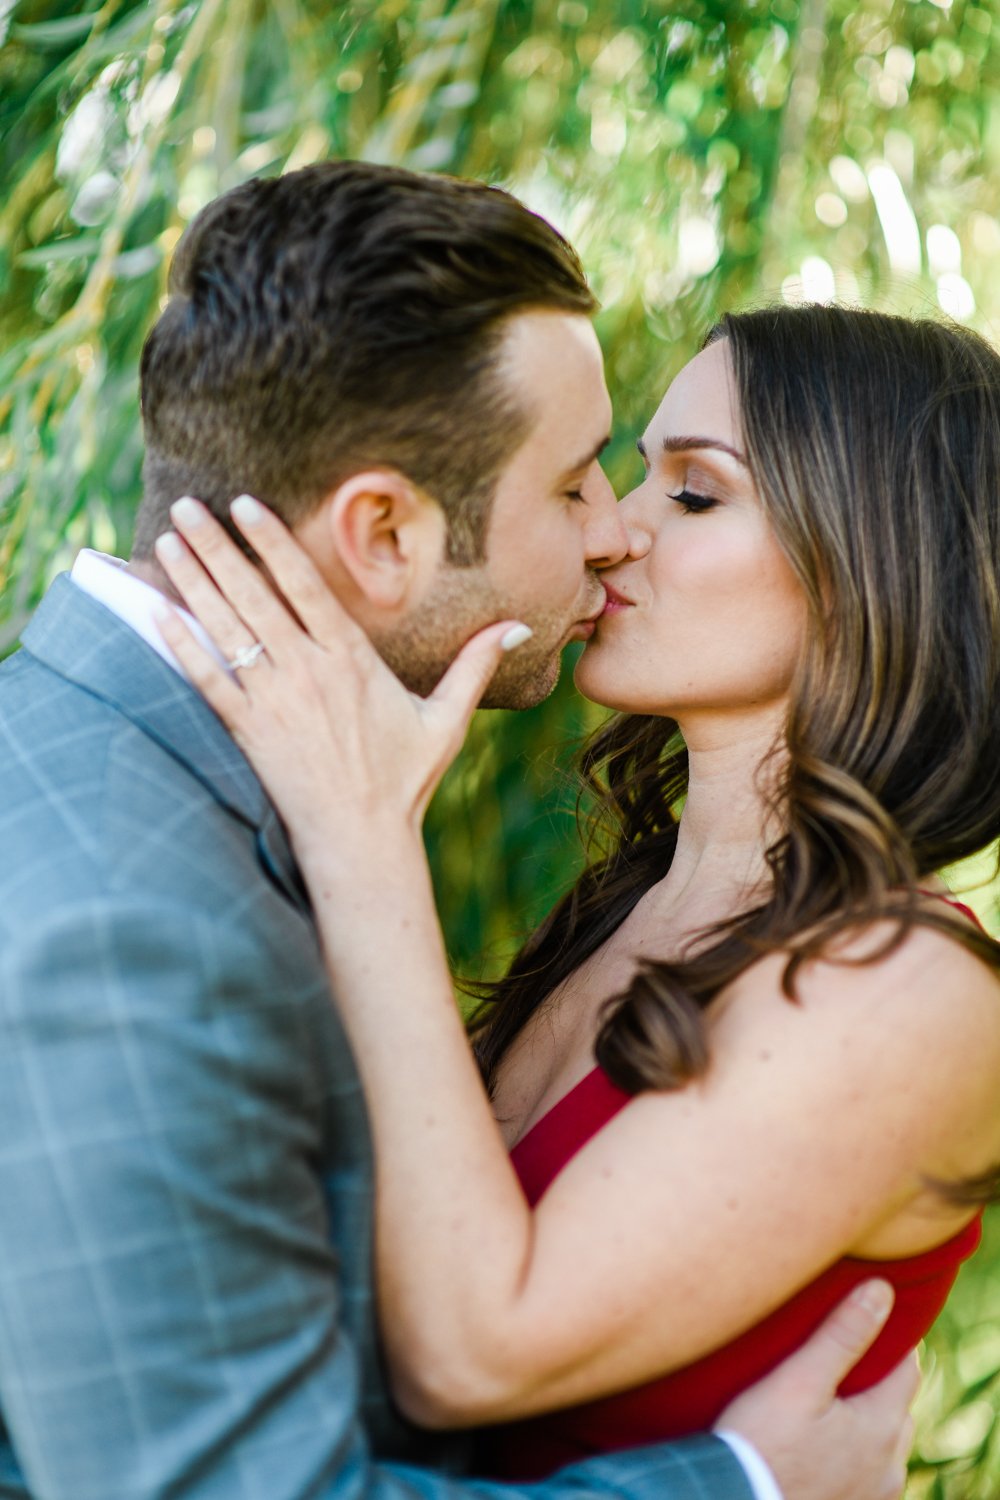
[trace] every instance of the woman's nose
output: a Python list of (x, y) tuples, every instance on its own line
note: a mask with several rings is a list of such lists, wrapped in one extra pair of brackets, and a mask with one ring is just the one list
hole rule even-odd
[(628, 557), (632, 559), (640, 559), (646, 556), (650, 550), (652, 537), (648, 529), (638, 524), (628, 524), (627, 528), (628, 536)]
[(643, 487), (639, 486), (623, 498), (618, 507), (618, 513), (625, 527), (627, 535), (627, 557), (631, 559), (639, 559), (647, 555), (651, 546), (653, 532), (643, 513), (642, 494)]

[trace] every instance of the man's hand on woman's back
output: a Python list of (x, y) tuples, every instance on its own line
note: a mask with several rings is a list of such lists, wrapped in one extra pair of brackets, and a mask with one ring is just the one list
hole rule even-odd
[(876, 1337), (892, 1307), (891, 1289), (883, 1282), (871, 1282), (860, 1287), (828, 1317), (808, 1342), (763, 1380), (737, 1398), (720, 1417), (717, 1430), (734, 1432), (748, 1440), (767, 1461), (785, 1500), (898, 1500), (903, 1491), (913, 1429), (909, 1409), (918, 1389), (920, 1374), (915, 1354), (904, 1361), (878, 1385), (861, 1394), (843, 1400), (836, 1395), (839, 1384)]

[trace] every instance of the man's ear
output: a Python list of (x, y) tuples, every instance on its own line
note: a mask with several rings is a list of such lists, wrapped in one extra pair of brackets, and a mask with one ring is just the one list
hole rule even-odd
[(331, 497), (327, 511), (328, 536), (338, 561), (365, 600), (380, 610), (393, 611), (409, 607), (438, 566), (444, 550), (445, 518), (441, 507), (403, 475), (391, 469), (378, 469), (352, 475)]

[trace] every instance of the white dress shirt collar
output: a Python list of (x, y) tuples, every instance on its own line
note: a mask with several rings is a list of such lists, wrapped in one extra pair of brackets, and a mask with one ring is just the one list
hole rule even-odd
[[(156, 588), (129, 572), (125, 561), (90, 549), (83, 549), (77, 557), (70, 575), (72, 582), (119, 618), (146, 642), (170, 666), (186, 678), (187, 674), (159, 633), (155, 618), (155, 610), (165, 597)], [(199, 622), (187, 611), (178, 607), (178, 611), (193, 634), (221, 665), (225, 665), (224, 658)]]

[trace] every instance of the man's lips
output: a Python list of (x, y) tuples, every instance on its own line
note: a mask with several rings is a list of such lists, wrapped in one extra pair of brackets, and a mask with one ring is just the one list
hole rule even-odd
[(586, 616), (577, 622), (572, 628), (569, 639), (587, 640), (593, 635), (598, 620), (605, 612), (607, 605), (607, 596), (602, 592), (601, 602)]

